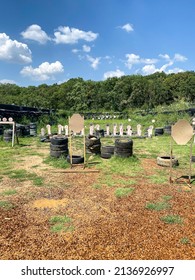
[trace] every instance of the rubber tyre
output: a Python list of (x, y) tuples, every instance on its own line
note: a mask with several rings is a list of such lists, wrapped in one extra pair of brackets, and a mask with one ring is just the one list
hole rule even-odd
[(68, 152), (69, 151), (54, 151), (50, 150), (50, 156), (58, 158), (62, 156), (65, 157), (67, 156)]
[(86, 137), (86, 146), (88, 147), (96, 145), (101, 143), (100, 140), (100, 138), (96, 136), (92, 135), (88, 135), (90, 136)]
[(171, 135), (172, 126), (170, 125), (166, 125), (168, 126), (164, 126), (164, 134)]
[(114, 154), (114, 151), (115, 147), (113, 146), (102, 146), (101, 151), (101, 153), (105, 153)]
[(104, 152), (102, 153), (101, 151), (101, 157), (105, 159), (109, 159), (113, 156), (111, 155), (113, 154)]
[(191, 162), (195, 162), (195, 156), (192, 156), (191, 158)]
[(68, 138), (58, 137), (55, 137), (51, 138), (51, 144), (56, 145), (64, 145), (68, 143)]
[[(84, 157), (75, 155), (72, 155), (72, 164), (79, 164), (84, 163)], [(70, 163), (70, 157), (68, 154), (67, 158), (67, 162)]]
[(116, 139), (115, 142), (115, 148), (127, 149), (132, 147), (133, 145), (133, 140), (129, 139), (131, 140), (123, 139)]
[(50, 150), (57, 151), (64, 151), (68, 150), (68, 145), (67, 144), (63, 145), (56, 145), (50, 144)]
[(170, 167), (170, 163), (172, 162), (172, 166), (178, 166), (179, 164), (178, 160), (177, 158), (173, 156), (171, 161), (170, 156), (158, 156), (157, 159), (157, 165), (165, 167)]
[(164, 134), (164, 128), (155, 128), (154, 136), (155, 134), (155, 136), (159, 136)]

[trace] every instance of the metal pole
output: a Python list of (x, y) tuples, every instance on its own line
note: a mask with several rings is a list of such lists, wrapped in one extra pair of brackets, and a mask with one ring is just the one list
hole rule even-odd
[(170, 147), (170, 173), (169, 182), (172, 183), (173, 183), (172, 176), (172, 159), (173, 155), (172, 146), (172, 138), (171, 136)]
[(191, 183), (191, 179), (192, 167), (192, 151), (193, 137), (191, 142), (190, 149), (190, 166), (189, 179), (189, 185)]
[(71, 135), (70, 120), (70, 116), (69, 118), (69, 123), (68, 128), (69, 134), (68, 132), (69, 136), (69, 144), (70, 142), (69, 149), (69, 154), (71, 167), (72, 169), (72, 140)]

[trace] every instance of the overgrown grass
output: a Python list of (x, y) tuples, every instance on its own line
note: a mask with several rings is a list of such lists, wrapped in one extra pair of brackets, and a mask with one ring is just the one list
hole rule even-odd
[(63, 168), (65, 169), (70, 167), (70, 165), (67, 161), (65, 157), (56, 158), (54, 157), (48, 156), (43, 162), (47, 164), (56, 168)]

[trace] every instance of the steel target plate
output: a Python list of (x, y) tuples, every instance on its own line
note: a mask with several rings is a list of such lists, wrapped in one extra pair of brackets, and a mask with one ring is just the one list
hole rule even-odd
[(187, 120), (178, 120), (176, 124), (172, 126), (172, 128), (171, 135), (175, 142), (179, 145), (185, 145), (189, 142), (193, 135), (193, 128)]
[(73, 114), (69, 121), (70, 130), (76, 133), (77, 133), (81, 132), (84, 127), (84, 117), (83, 117), (79, 114)]

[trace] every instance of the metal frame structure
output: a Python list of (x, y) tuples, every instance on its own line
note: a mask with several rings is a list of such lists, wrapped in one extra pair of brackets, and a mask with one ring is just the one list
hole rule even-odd
[[(69, 133), (69, 152), (71, 168), (75, 165), (77, 165), (75, 166), (82, 165), (84, 169), (86, 165), (86, 153), (85, 136), (84, 121), (84, 117), (80, 117), (82, 116), (79, 114), (73, 114), (71, 118), (69, 116), (69, 127), (68, 125)], [(83, 141), (83, 151), (84, 163), (82, 164), (73, 164), (72, 159), (73, 154), (72, 150), (72, 137), (74, 137), (74, 133), (78, 133), (82, 131), (83, 129), (83, 135), (82, 133)], [(74, 117), (76, 122), (71, 122), (71, 119), (72, 121)]]
[(12, 129), (12, 147), (14, 146), (14, 142), (15, 138), (17, 139), (17, 143), (18, 143), (18, 139), (16, 135), (16, 124), (11, 117), (10, 119), (9, 117), (8, 122), (6, 118), (3, 118), (3, 121), (0, 121), (1, 126), (2, 125), (8, 125), (6, 124), (11, 125), (12, 125), (13, 129), (12, 127), (13, 131)]
[(173, 139), (175, 140), (176, 144), (181, 145), (186, 145), (191, 139), (190, 148), (190, 154), (189, 173), (187, 183), (189, 185), (191, 184), (192, 170), (192, 153), (193, 137), (192, 139), (193, 133), (193, 129), (191, 125), (185, 120), (179, 120), (176, 124), (172, 126), (171, 138), (170, 143), (170, 173), (169, 182), (172, 183), (175, 181), (176, 182), (178, 182), (179, 179), (184, 178), (184, 176), (181, 176), (177, 178), (174, 180), (172, 178), (172, 168), (173, 148)]

